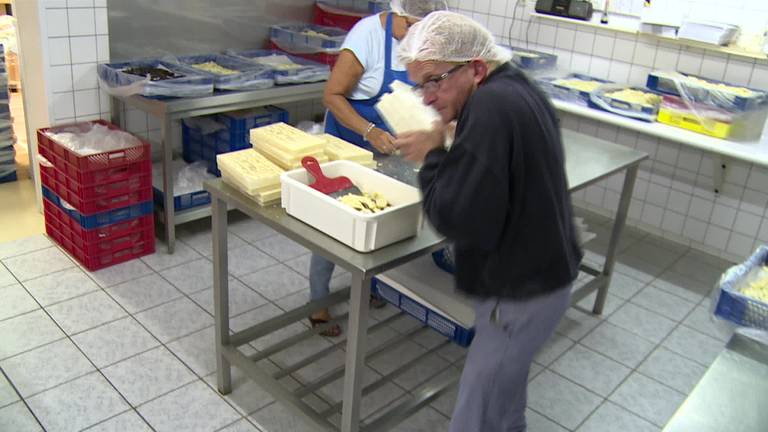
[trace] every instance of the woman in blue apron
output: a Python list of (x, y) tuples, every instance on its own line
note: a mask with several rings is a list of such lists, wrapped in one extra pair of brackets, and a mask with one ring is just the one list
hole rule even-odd
[[(323, 101), (328, 109), (325, 121), (325, 132), (372, 151), (387, 154), (394, 152), (394, 138), (374, 106), (384, 94), (390, 92), (390, 84), (396, 80), (409, 83), (405, 68), (399, 65), (393, 65), (399, 42), (405, 35), (409, 27), (432, 11), (447, 10), (446, 0), (390, 0), (391, 11), (367, 17), (359, 21), (349, 32), (325, 89)], [(328, 295), (331, 276), (335, 267), (333, 263), (318, 255), (313, 254), (310, 263), (310, 300), (315, 301)], [(313, 326), (328, 322), (331, 318), (327, 308), (314, 312), (309, 319)], [(336, 325), (319, 334), (327, 336), (338, 336), (341, 332), (340, 326)]]

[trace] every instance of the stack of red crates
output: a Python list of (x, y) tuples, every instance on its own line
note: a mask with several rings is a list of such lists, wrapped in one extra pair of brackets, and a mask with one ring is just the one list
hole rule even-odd
[(117, 126), (102, 120), (37, 130), (38, 150), (41, 157), (40, 172), (43, 189), (45, 222), (47, 234), (89, 270), (93, 271), (153, 253), (155, 249), (154, 228), (152, 205), (151, 149), (149, 143), (143, 140), (139, 146), (82, 156), (57, 142), (50, 134), (77, 131), (86, 132), (97, 123), (117, 131)]

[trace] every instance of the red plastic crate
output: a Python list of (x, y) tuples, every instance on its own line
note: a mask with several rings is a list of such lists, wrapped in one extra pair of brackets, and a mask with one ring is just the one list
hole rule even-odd
[(58, 143), (50, 137), (49, 133), (55, 133), (67, 130), (76, 130), (85, 131), (95, 124), (100, 124), (114, 130), (121, 130), (116, 126), (104, 120), (83, 122), (46, 128), (42, 128), (37, 131), (39, 152), (58, 168), (62, 160), (72, 166), (77, 171), (84, 173), (118, 167), (141, 161), (150, 161), (151, 153), (150, 144), (146, 141), (139, 139), (141, 143), (139, 146), (105, 152), (84, 156), (80, 155)]
[(320, 3), (315, 3), (313, 11), (313, 23), (321, 25), (340, 28), (349, 31), (360, 19), (371, 14), (368, 12), (350, 11)]
[(84, 242), (88, 243), (92, 243), (100, 241), (109, 241), (118, 237), (128, 234), (137, 230), (146, 229), (154, 232), (154, 224), (153, 215), (148, 215), (117, 223), (91, 229), (85, 229), (75, 220), (63, 211), (55, 204), (44, 198), (43, 202), (45, 221), (46, 224), (50, 224), (57, 232), (70, 231)]
[(279, 45), (270, 40), (269, 45), (269, 49), (274, 49), (282, 51), (292, 55), (300, 57), (333, 67), (333, 66), (338, 58), (339, 54), (331, 54), (323, 52), (311, 53), (300, 53), (285, 49)]
[(80, 171), (73, 165), (69, 163), (62, 157), (43, 147), (38, 147), (39, 154), (56, 167), (57, 181), (65, 182), (70, 181), (76, 182), (82, 186), (89, 186), (115, 182), (125, 180), (138, 175), (147, 174), (151, 174), (151, 160), (149, 159), (130, 163), (120, 166), (101, 169), (84, 172)]
[(56, 181), (56, 168), (41, 166), (41, 178), (43, 185), (50, 189), (63, 200), (74, 207), (79, 212), (87, 215), (124, 207), (151, 200), (152, 199), (151, 174), (143, 175), (115, 182), (86, 187), (81, 187), (78, 183), (64, 177), (63, 181)]

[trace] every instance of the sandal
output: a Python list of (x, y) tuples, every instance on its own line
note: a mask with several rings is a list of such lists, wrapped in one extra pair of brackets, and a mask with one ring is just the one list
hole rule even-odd
[(386, 306), (387, 305), (387, 301), (380, 297), (375, 295), (371, 294), (369, 302), (370, 307), (376, 309), (380, 309)]
[[(336, 337), (340, 336), (342, 332), (341, 327), (337, 324), (335, 324), (330, 327), (318, 333), (319, 335), (329, 337)], [(310, 316), (308, 318), (311, 324), (312, 328), (314, 328), (319, 325), (328, 324), (329, 320), (321, 318), (314, 318)]]

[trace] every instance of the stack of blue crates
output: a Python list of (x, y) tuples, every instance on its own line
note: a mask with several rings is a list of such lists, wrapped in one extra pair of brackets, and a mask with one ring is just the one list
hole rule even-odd
[(189, 163), (201, 160), (209, 163), (208, 171), (217, 176), (221, 176), (216, 163), (216, 155), (244, 149), (250, 148), (249, 133), (251, 129), (279, 122), (288, 122), (289, 116), (287, 111), (275, 106), (266, 106), (261, 108), (236, 111), (212, 116), (210, 118), (223, 126), (218, 131), (208, 133), (182, 122), (183, 152), (183, 159)]
[(0, 183), (8, 182), (16, 180), (15, 151), (13, 145), (13, 132), (11, 118), (10, 114), (9, 99), (7, 84), (8, 80), (5, 65), (5, 60), (4, 47), (0, 43)]

